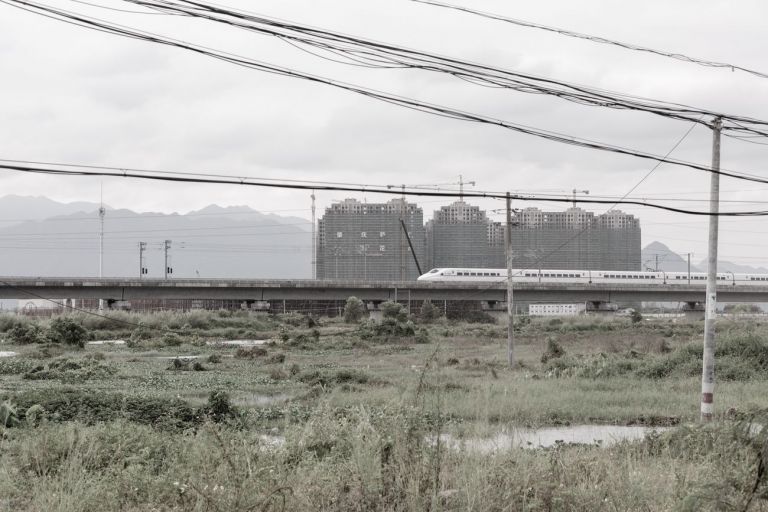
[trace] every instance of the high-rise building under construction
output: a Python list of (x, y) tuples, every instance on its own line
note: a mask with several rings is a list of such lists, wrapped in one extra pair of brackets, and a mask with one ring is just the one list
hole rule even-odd
[(354, 199), (346, 199), (328, 207), (318, 224), (318, 232), (316, 266), (318, 279), (401, 280), (414, 280), (419, 274), (415, 260), (419, 261), (425, 271), (425, 233), (422, 208), (397, 197), (385, 203), (363, 203)]
[[(349, 198), (328, 208), (319, 223), (317, 278), (384, 280), (413, 279), (419, 274), (400, 225), (400, 218), (404, 220), (422, 270), (444, 267), (501, 268), (506, 266), (504, 224), (490, 220), (484, 211), (463, 201), (457, 201), (434, 212), (433, 219), (424, 227), (422, 209), (398, 198), (387, 203), (367, 204)], [(513, 267), (518, 268), (617, 270), (641, 270), (641, 235), (639, 219), (615, 209), (600, 215), (574, 207), (561, 212), (550, 212), (527, 208), (513, 213), (512, 236)]]
[[(547, 212), (534, 208), (527, 208), (515, 213), (512, 228), (512, 243), (513, 265), (517, 268), (539, 268), (609, 270), (641, 270), (641, 233), (639, 220), (632, 215), (614, 209), (599, 215), (575, 207), (562, 212)], [(503, 225), (497, 222), (491, 230), (503, 233)]]

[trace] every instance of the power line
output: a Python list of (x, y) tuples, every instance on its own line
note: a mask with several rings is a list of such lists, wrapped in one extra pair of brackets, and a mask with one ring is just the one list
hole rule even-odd
[[(603, 151), (610, 152), (687, 167), (706, 172), (717, 172), (722, 175), (759, 183), (768, 183), (768, 180), (759, 176), (722, 170), (712, 171), (708, 166), (663, 157), (640, 151), (607, 144), (505, 121), (481, 115), (424, 102), (335, 80), (253, 60), (243, 57), (172, 39), (85, 17), (20, 0), (0, 0), (3, 3), (44, 16), (91, 29), (125, 37), (181, 48), (237, 65), (273, 74), (301, 79), (334, 87), (388, 103), (437, 116), (495, 126), (556, 142)], [(18, 4), (29, 5), (44, 12), (40, 12), (16, 5)], [(761, 124), (767, 122), (756, 120), (745, 120), (740, 118), (741, 122), (754, 122)], [(697, 119), (688, 119), (695, 122), (701, 122)], [(691, 112), (701, 115), (702, 111)]]
[(751, 69), (737, 65), (723, 62), (711, 61), (693, 57), (684, 54), (651, 48), (634, 44), (559, 28), (544, 25), (536, 23), (472, 9), (466, 7), (438, 2), (434, 0), (411, 0), (415, 2), (459, 11), (519, 26), (556, 33), (564, 36), (586, 40), (597, 43), (616, 46), (630, 50), (649, 53), (706, 67), (729, 69), (733, 71), (738, 70), (760, 78), (768, 78), (768, 74), (760, 71)]
[(174, 12), (236, 27), (245, 30), (328, 51), (335, 55), (348, 56), (353, 66), (367, 61), (369, 67), (387, 68), (409, 68), (444, 73), (480, 85), (510, 89), (519, 92), (550, 95), (581, 104), (618, 109), (638, 110), (673, 118), (708, 124), (700, 116), (721, 117), (733, 120), (732, 130), (745, 131), (767, 136), (767, 132), (750, 129), (744, 124), (767, 125), (766, 121), (724, 114), (680, 104), (640, 98), (625, 94), (606, 91), (553, 79), (525, 74), (412, 49), (289, 22), (197, 1), (187, 0), (123, 0), (128, 3)]
[[(130, 172), (90, 171), (65, 170), (48, 167), (6, 164), (0, 164), (0, 169), (29, 173), (62, 176), (119, 177), (181, 183), (190, 183), (236, 185), (283, 189), (336, 191), (416, 196), (451, 198), (462, 197), (505, 199), (505, 194), (479, 192), (472, 191), (460, 193), (417, 190), (382, 188), (363, 185), (351, 186), (339, 186), (291, 183), (266, 182), (247, 179), (231, 179), (178, 176), (166, 174)], [(589, 204), (622, 204), (642, 206), (678, 213), (706, 216), (712, 216), (712, 212), (706, 211), (691, 210), (637, 200), (624, 200), (620, 201), (580, 198), (575, 202)], [(562, 198), (513, 195), (512, 198), (519, 201), (534, 201), (564, 203), (574, 202), (572, 198)], [(768, 209), (757, 211), (740, 211), (722, 212), (715, 214), (722, 217), (747, 217), (768, 215)]]

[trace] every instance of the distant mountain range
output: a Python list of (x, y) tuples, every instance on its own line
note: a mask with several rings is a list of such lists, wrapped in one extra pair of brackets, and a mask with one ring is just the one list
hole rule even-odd
[[(661, 242), (653, 242), (642, 249), (641, 258), (644, 270), (653, 270), (657, 269), (669, 272), (687, 272), (688, 268), (688, 259), (674, 252)], [(768, 268), (762, 267), (755, 267), (733, 263), (728, 261), (718, 260), (718, 271), (740, 273), (764, 273), (768, 274)], [(705, 259), (697, 263), (691, 262), (691, 272), (706, 272), (707, 266), (707, 260)]]
[[(107, 209), (104, 221), (104, 276), (139, 276), (139, 242), (146, 242), (145, 263), (149, 277), (162, 277), (164, 268), (164, 240), (170, 240), (170, 265), (173, 269), (172, 277), (253, 278), (311, 278), (311, 222), (306, 219), (261, 213), (247, 206), (222, 207), (212, 205), (186, 214), (140, 213), (129, 210)], [(35, 276), (99, 276), (99, 205), (92, 203), (59, 203), (43, 197), (4, 196), (0, 200), (0, 275)]]

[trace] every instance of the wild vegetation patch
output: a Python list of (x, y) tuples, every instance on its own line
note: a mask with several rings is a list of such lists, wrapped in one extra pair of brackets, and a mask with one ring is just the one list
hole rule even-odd
[[(628, 376), (653, 379), (673, 377), (693, 377), (701, 374), (702, 354), (702, 344), (697, 342), (691, 342), (672, 350), (667, 346), (660, 347), (661, 354), (645, 353), (633, 350), (617, 354), (600, 353), (592, 355), (566, 355), (560, 346), (556, 352), (550, 346), (542, 357), (546, 374), (553, 377), (568, 376), (590, 378), (604, 378)], [(743, 381), (753, 379), (765, 379), (768, 375), (768, 337), (752, 333), (732, 333), (719, 337), (717, 351), (717, 374), (719, 379)]]

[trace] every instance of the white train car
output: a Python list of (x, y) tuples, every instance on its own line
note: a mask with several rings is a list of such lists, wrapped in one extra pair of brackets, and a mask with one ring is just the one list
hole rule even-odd
[[(647, 284), (680, 285), (698, 285), (705, 286), (707, 274), (699, 272), (662, 272), (578, 270), (535, 269), (513, 269), (513, 282), (568, 283)], [(507, 280), (507, 269), (471, 268), (435, 268), (418, 278), (419, 281), (456, 282), (500, 282)], [(717, 274), (718, 284), (725, 285), (768, 286), (768, 274), (743, 274), (727, 272)]]

